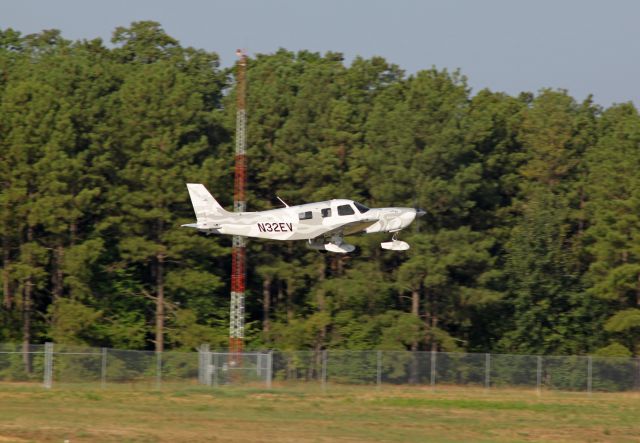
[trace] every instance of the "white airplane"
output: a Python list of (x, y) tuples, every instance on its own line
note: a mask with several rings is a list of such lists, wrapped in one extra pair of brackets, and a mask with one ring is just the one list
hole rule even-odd
[(307, 240), (310, 248), (322, 251), (329, 251), (339, 253), (350, 253), (356, 247), (343, 241), (345, 236), (361, 232), (369, 233), (384, 232), (394, 233), (391, 241), (381, 243), (382, 249), (395, 250), (409, 250), (409, 243), (395, 239), (398, 232), (412, 223), (416, 217), (423, 216), (426, 212), (420, 209), (396, 207), (388, 208), (369, 208), (352, 200), (340, 199), (290, 206), (280, 199), (286, 207), (258, 212), (227, 212), (213, 197), (202, 184), (186, 184), (198, 223), (181, 225), (210, 234), (224, 234), (278, 240)]

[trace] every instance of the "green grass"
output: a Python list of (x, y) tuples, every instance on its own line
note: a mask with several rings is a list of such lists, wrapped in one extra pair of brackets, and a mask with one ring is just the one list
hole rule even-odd
[(106, 390), (61, 388), (47, 390), (37, 387), (0, 384), (0, 442), (162, 442), (506, 442), (640, 442), (640, 427), (636, 425), (640, 410), (640, 394), (582, 394), (555, 392), (538, 395), (533, 391), (448, 388), (431, 389), (415, 387), (384, 387), (379, 392), (373, 387), (332, 386), (325, 394), (316, 387), (277, 387), (271, 390), (243, 388), (166, 387), (159, 391), (111, 388)]
[[(400, 407), (421, 408), (460, 409), (468, 409), (482, 411), (493, 411), (500, 410), (523, 411), (543, 412), (556, 413), (568, 413), (574, 410), (576, 406), (569, 404), (532, 403), (523, 401), (502, 401), (482, 400), (472, 399), (468, 400), (464, 399), (436, 399), (414, 398), (387, 398), (377, 401), (381, 404)], [(586, 407), (583, 404), (582, 408)]]

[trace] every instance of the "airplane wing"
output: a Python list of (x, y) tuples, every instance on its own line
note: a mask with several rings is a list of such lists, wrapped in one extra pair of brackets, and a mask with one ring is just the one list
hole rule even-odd
[(350, 235), (364, 230), (378, 221), (377, 217), (376, 219), (370, 219), (360, 220), (343, 224), (338, 227), (323, 233), (314, 238), (325, 237), (329, 237), (338, 234), (344, 236)]

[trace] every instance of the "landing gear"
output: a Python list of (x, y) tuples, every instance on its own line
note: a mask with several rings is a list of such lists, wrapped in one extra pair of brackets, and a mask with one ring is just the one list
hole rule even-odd
[(343, 237), (340, 235), (333, 235), (330, 242), (325, 243), (324, 247), (328, 251), (338, 253), (349, 253), (355, 251), (355, 246), (350, 244), (344, 243)]
[(350, 244), (345, 243), (342, 236), (333, 235), (329, 241), (325, 243), (323, 239), (310, 239), (308, 245), (310, 248), (318, 250), (322, 252), (327, 251), (337, 253), (343, 253), (343, 254), (352, 252), (355, 250), (355, 246)]
[(344, 243), (338, 244), (340, 245), (333, 243), (326, 243), (324, 246), (326, 250), (331, 252), (338, 253), (349, 253), (354, 251), (355, 250), (355, 246), (350, 244)]
[(381, 248), (383, 249), (399, 251), (407, 250), (410, 248), (409, 244), (403, 241), (398, 240), (397, 237), (399, 231), (395, 231), (392, 237), (392, 241), (386, 242), (381, 243)]

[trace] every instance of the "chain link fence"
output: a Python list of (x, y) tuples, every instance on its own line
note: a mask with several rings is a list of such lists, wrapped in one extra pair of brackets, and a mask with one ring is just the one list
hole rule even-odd
[(163, 352), (124, 350), (47, 343), (43, 345), (0, 344), (0, 382), (40, 384), (47, 388), (68, 385), (106, 388), (124, 386), (142, 389), (157, 389), (170, 386), (198, 385), (217, 387), (229, 385), (255, 386), (268, 388), (301, 384), (326, 390), (348, 385), (368, 385), (375, 389), (390, 385), (417, 385), (443, 388), (449, 386), (473, 386), (487, 388), (516, 388), (586, 392), (615, 392), (640, 390), (640, 359), (585, 356), (542, 356), (495, 354), (393, 351), (355, 351), (339, 350), (247, 352), (236, 354), (209, 350), (208, 344), (201, 346), (198, 352)]

